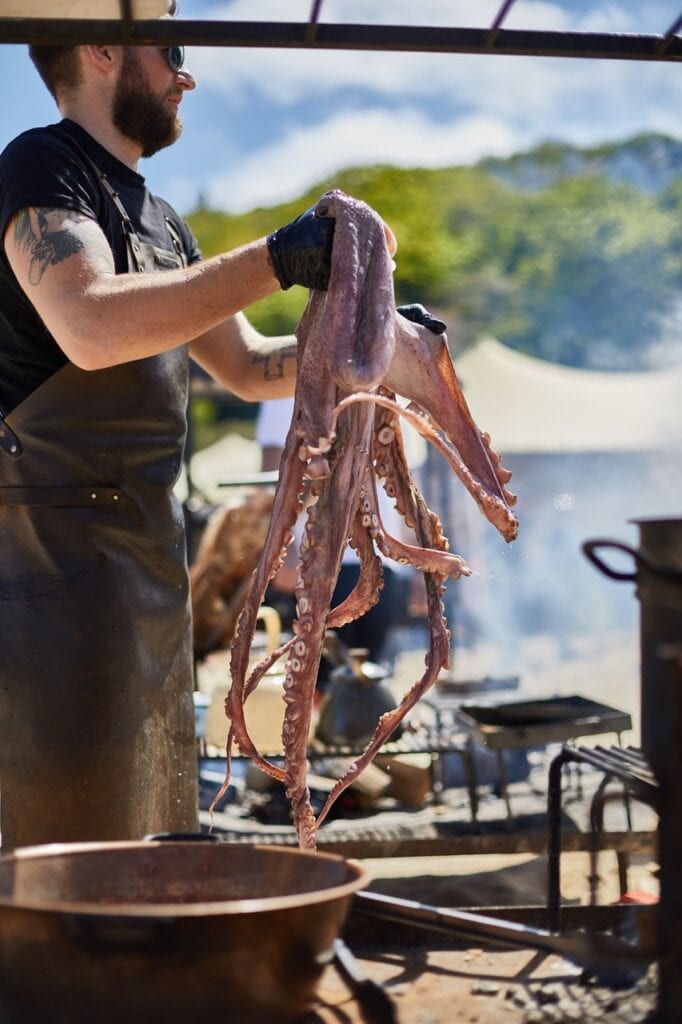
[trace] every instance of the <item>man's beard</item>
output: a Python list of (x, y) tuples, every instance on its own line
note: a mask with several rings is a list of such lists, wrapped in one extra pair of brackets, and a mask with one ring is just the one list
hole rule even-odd
[(112, 117), (114, 125), (122, 134), (142, 147), (142, 157), (149, 157), (176, 141), (181, 133), (182, 127), (177, 111), (165, 105), (163, 101), (152, 92), (146, 74), (133, 47), (125, 47), (122, 64), (113, 100)]

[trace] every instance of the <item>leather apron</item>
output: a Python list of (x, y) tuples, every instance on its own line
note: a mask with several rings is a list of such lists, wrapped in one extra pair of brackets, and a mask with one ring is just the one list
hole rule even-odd
[[(0, 804), (3, 851), (36, 842), (135, 839), (156, 831), (195, 831), (198, 827), (197, 752), (194, 731), (191, 627), (183, 511), (172, 490), (179, 474), (186, 429), (188, 358), (185, 346), (157, 356), (89, 373), (67, 363), (0, 422), (0, 662)], [(161, 270), (181, 263), (177, 232), (169, 231), (173, 251), (140, 244), (129, 229), (129, 253), (137, 271)]]

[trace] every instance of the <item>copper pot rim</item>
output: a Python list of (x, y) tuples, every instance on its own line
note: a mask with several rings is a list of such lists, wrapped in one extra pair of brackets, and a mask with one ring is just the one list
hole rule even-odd
[[(143, 902), (100, 901), (50, 898), (19, 898), (0, 894), (0, 908), (52, 913), (117, 918), (190, 919), (212, 917), (230, 917), (281, 912), (349, 899), (368, 882), (368, 872), (358, 861), (336, 855), (271, 844), (208, 844), (200, 847), (190, 841), (156, 842), (144, 841), (54, 843), (20, 848), (0, 857), (0, 866), (13, 864), (20, 868), (22, 862), (44, 860), (48, 862), (57, 857), (74, 857), (91, 854), (96, 856), (119, 851), (147, 853), (162, 848), (166, 857), (171, 850), (219, 850), (228, 855), (246, 851), (258, 857), (263, 852), (267, 857), (284, 855), (295, 859), (312, 858), (346, 866), (350, 878), (339, 884), (281, 895), (250, 898), (195, 901)], [(221, 856), (211, 852), (208, 856)]]

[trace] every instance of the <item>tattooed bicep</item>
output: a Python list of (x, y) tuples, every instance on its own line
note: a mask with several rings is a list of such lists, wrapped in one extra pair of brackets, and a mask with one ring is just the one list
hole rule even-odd
[[(60, 264), (72, 256), (83, 252), (86, 248), (82, 232), (78, 230), (79, 225), (86, 223), (94, 225), (93, 221), (85, 215), (76, 211), (43, 207), (32, 207), (21, 210), (14, 219), (13, 238), (16, 250), (29, 258), (28, 280), (31, 285), (39, 285), (48, 267)], [(107, 246), (107, 254), (94, 252), (93, 256), (100, 258), (107, 255), (109, 251)], [(102, 242), (107, 242), (102, 235)]]

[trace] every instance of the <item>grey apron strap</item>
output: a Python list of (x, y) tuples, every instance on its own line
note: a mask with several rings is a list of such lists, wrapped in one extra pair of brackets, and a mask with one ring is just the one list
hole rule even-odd
[(168, 231), (172, 241), (174, 248), (183, 267), (187, 267), (189, 262), (182, 238), (177, 228), (172, 219), (166, 216), (165, 219)]
[[(158, 262), (163, 262), (163, 253), (156, 248), (142, 243), (136, 233), (118, 192), (114, 190), (106, 175), (91, 161), (92, 165), (96, 171), (106, 192), (112, 201), (120, 217), (127, 245), (129, 271), (142, 273), (146, 271), (145, 255), (147, 251), (153, 251), (153, 258)], [(164, 218), (173, 248), (177, 256), (177, 264), (170, 264), (188, 267), (188, 259), (181, 235), (171, 218), (167, 216)], [(164, 260), (169, 265), (169, 257)]]
[(145, 266), (141, 243), (135, 231), (131, 220), (127, 213), (118, 193), (114, 190), (105, 173), (100, 170), (94, 163), (90, 161), (95, 169), (105, 190), (111, 199), (121, 219), (123, 230), (125, 236), (128, 254), (128, 263), (129, 271), (143, 273), (145, 272)]

